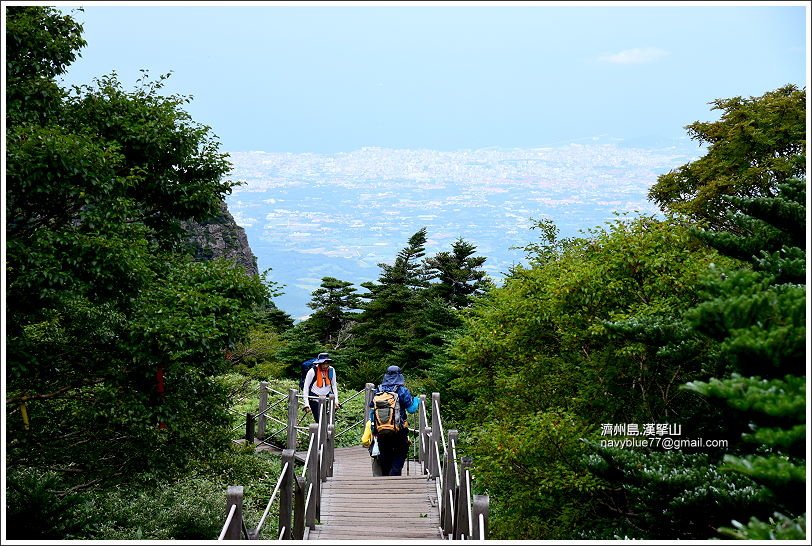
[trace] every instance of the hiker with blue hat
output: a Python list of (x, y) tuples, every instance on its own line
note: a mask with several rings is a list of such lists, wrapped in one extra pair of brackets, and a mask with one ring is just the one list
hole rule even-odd
[(334, 395), (335, 405), (336, 409), (340, 408), (338, 388), (335, 370), (331, 364), (333, 362), (328, 353), (319, 353), (311, 368), (305, 377), (302, 391), (307, 397), (308, 404), (304, 404), (303, 410), (306, 412), (310, 410), (313, 414), (315, 421), (319, 423), (319, 396), (329, 397), (330, 393)]
[(382, 476), (400, 476), (404, 465), (407, 459), (409, 446), (407, 413), (415, 413), (419, 405), (419, 399), (413, 395), (405, 385), (405, 379), (400, 368), (394, 365), (388, 367), (382, 382), (378, 387), (370, 404), (370, 419), (372, 423), (372, 430), (377, 446), (378, 453), (377, 460)]

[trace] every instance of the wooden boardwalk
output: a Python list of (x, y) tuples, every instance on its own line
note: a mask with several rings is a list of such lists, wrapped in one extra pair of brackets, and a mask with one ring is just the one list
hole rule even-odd
[(442, 540), (435, 482), (420, 473), (419, 463), (411, 460), (408, 477), (405, 466), (402, 477), (373, 477), (368, 450), (360, 446), (336, 449), (332, 476), (322, 484), (321, 516), (317, 525), (309, 533), (308, 540), (363, 540), (380, 542), (419, 540)]

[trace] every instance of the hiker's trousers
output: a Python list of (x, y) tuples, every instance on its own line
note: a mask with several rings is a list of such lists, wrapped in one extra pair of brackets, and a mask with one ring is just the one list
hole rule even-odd
[(378, 459), (383, 475), (394, 476), (400, 476), (407, 458), (409, 445), (408, 436), (409, 429), (405, 428), (398, 432), (389, 436), (378, 436), (378, 441), (380, 453)]

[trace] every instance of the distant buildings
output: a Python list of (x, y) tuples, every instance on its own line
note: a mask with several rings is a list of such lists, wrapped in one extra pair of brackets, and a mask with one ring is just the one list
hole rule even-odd
[(231, 152), (235, 179), (246, 181), (228, 198), (228, 206), (238, 223), (245, 228), (261, 269), (273, 268), (271, 279), (286, 285), (285, 294), (277, 299), (277, 305), (294, 316), (307, 314), (306, 304), (322, 276), (332, 276), (357, 284), (378, 278), (380, 262), (391, 262), (413, 233), (425, 225), (428, 229), (428, 254), (449, 249), (452, 242), (460, 237), (476, 245), (479, 255), (487, 256), (486, 269), (497, 282), (510, 266), (523, 258), (521, 251), (509, 249), (533, 241), (537, 235), (529, 230), (533, 219), (551, 218), (566, 237), (610, 219), (614, 211), (658, 212), (645, 196), (658, 175), (691, 160), (688, 154), (675, 148), (658, 149), (623, 148), (613, 145), (573, 145), (557, 148), (463, 150), (455, 152), (369, 148), (331, 155), (260, 152)]

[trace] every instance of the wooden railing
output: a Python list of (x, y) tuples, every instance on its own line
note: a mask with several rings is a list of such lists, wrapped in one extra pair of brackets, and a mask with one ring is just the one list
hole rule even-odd
[[(274, 540), (305, 540), (320, 516), (321, 504), (321, 483), (333, 474), (335, 438), (366, 422), (375, 388), (371, 382), (344, 402), (365, 393), (364, 411), (361, 420), (337, 434), (334, 426), (335, 405), (333, 395), (319, 397), (319, 422), (302, 428), (298, 423), (298, 400), (301, 396), (296, 389), (291, 389), (287, 395), (287, 423), (268, 415), (269, 411), (280, 404), (284, 399), (269, 404), (267, 382), (260, 386), (260, 411), (246, 416), (246, 441), (254, 442), (254, 424), (258, 425), (257, 436), (261, 443), (285, 430), (287, 448), (282, 451), (282, 471), (262, 517), (255, 528), (248, 528), (242, 514), (243, 486), (230, 486), (227, 491), (226, 520), (218, 540), (258, 539), (274, 501), (279, 500), (279, 523)], [(431, 399), (431, 412), (427, 411), (425, 395), (419, 395), (418, 424), (417, 430), (410, 430), (417, 444), (417, 458), (422, 473), (435, 481), (440, 514), (441, 530), (446, 539), (486, 540), (488, 535), (488, 518), (489, 500), (487, 495), (472, 495), (471, 458), (458, 456), (457, 449), (458, 432), (454, 430), (444, 431), (441, 415), (439, 393), (433, 393)], [(299, 434), (305, 430), (308, 437), (308, 447), (301, 476), (295, 476), (294, 467), (296, 462), (295, 451)], [(286, 426), (268, 435), (266, 430), (268, 421), (277, 422)]]
[[(294, 468), (296, 462), (295, 449), (297, 444), (299, 427), (297, 421), (299, 395), (296, 389), (290, 389), (288, 396), (288, 422), (283, 430), (287, 430), (287, 448), (282, 450), (282, 462), (283, 468), (273, 493), (256, 528), (248, 528), (243, 515), (243, 486), (229, 486), (227, 494), (227, 519), (217, 540), (260, 539), (263, 526), (275, 500), (279, 500), (279, 523), (274, 540), (304, 540), (320, 516), (321, 498), (321, 483), (332, 475), (334, 455), (334, 395), (319, 397), (319, 423), (312, 423), (307, 427), (308, 447), (300, 477), (295, 475)], [(253, 418), (264, 416), (274, 406), (268, 406), (266, 398), (260, 388), (260, 411), (257, 415), (249, 414), (246, 421), (246, 440), (254, 441), (252, 423), (259, 423), (259, 431), (265, 436), (262, 421)]]
[(446, 538), (457, 540), (486, 540), (488, 535), (488, 521), (489, 499), (488, 495), (472, 495), (471, 483), (472, 479), (470, 469), (472, 462), (471, 457), (459, 457), (457, 451), (458, 430), (451, 429), (446, 436), (444, 431), (440, 409), (440, 393), (433, 393), (431, 398), (432, 416), (430, 422), (427, 416), (425, 395), (420, 395), (420, 403), (418, 411), (418, 437), (419, 459), (422, 464), (423, 472), (435, 480), (437, 495), (439, 501), (441, 529)]

